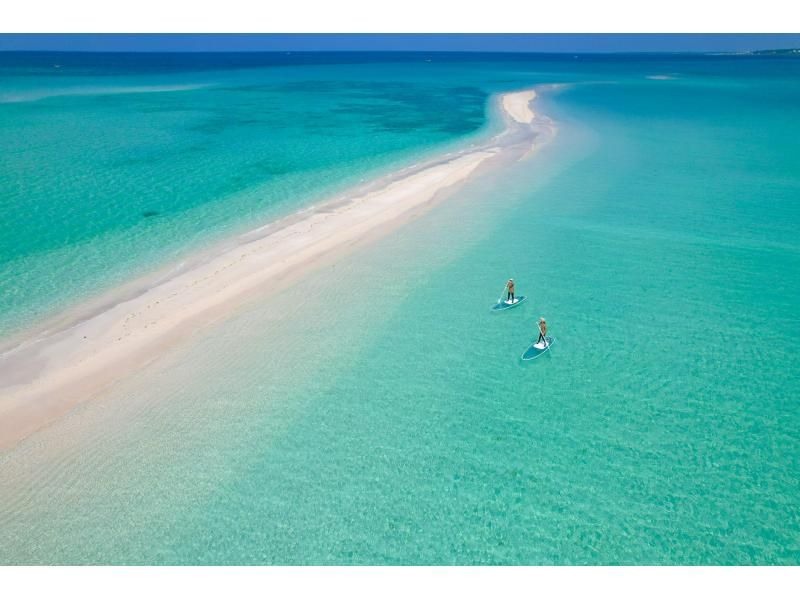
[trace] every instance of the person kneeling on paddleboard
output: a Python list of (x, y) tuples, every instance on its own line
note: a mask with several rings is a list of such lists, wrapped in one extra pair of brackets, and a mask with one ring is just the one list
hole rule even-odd
[(547, 344), (546, 336), (547, 330), (547, 325), (544, 317), (540, 317), (538, 324), (539, 330), (539, 336), (536, 344), (543, 341), (546, 346)]
[(513, 279), (509, 279), (506, 286), (508, 294), (506, 303), (515, 303), (515, 285)]

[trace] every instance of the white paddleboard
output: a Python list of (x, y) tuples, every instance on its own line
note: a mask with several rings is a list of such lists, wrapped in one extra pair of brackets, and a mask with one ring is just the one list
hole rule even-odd
[(540, 356), (549, 350), (556, 340), (555, 337), (547, 336), (545, 342), (538, 342), (530, 345), (520, 358), (524, 361), (531, 360)]
[(518, 296), (512, 303), (508, 300), (504, 300), (497, 303), (490, 309), (493, 311), (502, 311), (513, 308), (519, 305), (524, 302), (527, 298), (527, 296)]

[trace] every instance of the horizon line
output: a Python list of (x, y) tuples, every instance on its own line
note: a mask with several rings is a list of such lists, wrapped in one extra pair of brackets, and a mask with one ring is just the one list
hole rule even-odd
[(178, 50), (127, 50), (78, 50), (46, 49), (29, 50), (7, 49), (0, 48), (0, 53), (11, 54), (45, 54), (50, 53), (73, 54), (293, 54), (328, 54), (340, 53), (363, 54), (403, 54), (407, 53), (434, 54), (525, 54), (548, 55), (628, 55), (632, 54), (647, 55), (739, 55), (755, 53), (783, 51), (800, 51), (799, 46), (758, 49), (734, 50), (709, 50), (705, 51), (695, 50), (630, 50), (590, 52), (582, 51), (536, 51), (514, 50), (413, 50), (368, 50), (364, 49), (272, 50), (196, 50), (192, 49)]

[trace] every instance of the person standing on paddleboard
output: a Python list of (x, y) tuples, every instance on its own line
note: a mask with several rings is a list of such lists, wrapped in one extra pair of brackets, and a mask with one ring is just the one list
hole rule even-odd
[(547, 332), (547, 325), (544, 317), (540, 317), (538, 324), (539, 331), (539, 335), (537, 343), (544, 341), (545, 345), (547, 344), (546, 336)]
[(508, 281), (506, 286), (508, 294), (507, 295), (507, 302), (514, 303), (515, 299), (515, 286), (513, 278)]

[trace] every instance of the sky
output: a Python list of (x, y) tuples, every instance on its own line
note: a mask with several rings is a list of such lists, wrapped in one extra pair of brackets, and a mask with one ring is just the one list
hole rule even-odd
[(594, 52), (729, 52), (783, 48), (800, 48), (800, 34), (0, 34), (0, 51), (67, 51), (160, 52), (215, 51), (477, 51), (589, 53)]

